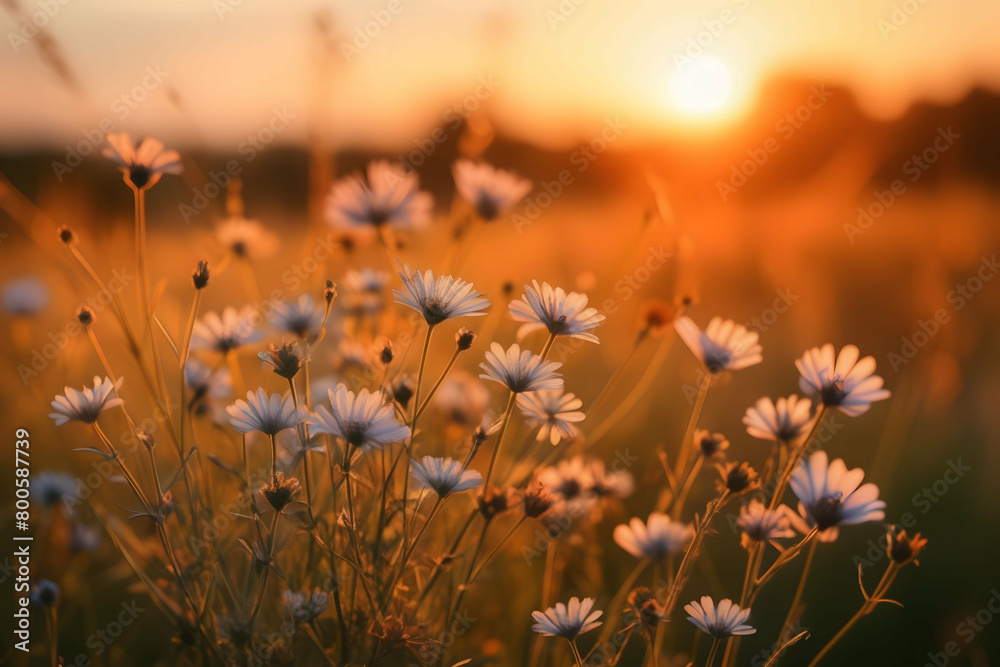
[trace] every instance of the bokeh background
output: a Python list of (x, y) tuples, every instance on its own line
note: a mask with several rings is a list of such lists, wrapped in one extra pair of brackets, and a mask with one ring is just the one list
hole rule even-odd
[[(222, 258), (212, 228), (225, 214), (225, 202), (209, 185), (235, 160), (247, 212), (280, 235), (280, 251), (256, 265), (260, 285), (300, 292), (354, 267), (385, 264), (378, 247), (336, 256), (321, 270), (297, 274), (303, 260), (331, 236), (322, 221), (322, 199), (331, 182), (379, 156), (414, 167), (446, 218), (453, 195), (449, 165), (460, 155), (480, 157), (533, 179), (536, 188), (512, 215), (486, 228), (456, 268), (497, 303), (497, 338), (511, 340), (515, 326), (500, 315), (504, 285), (538, 279), (587, 291), (596, 305), (611, 304), (601, 339), (629, 342), (644, 302), (693, 293), (692, 315), (700, 324), (717, 314), (751, 324), (760, 332), (765, 361), (711, 390), (701, 423), (729, 436), (740, 455), (762, 461), (767, 451), (744, 434), (740, 416), (757, 398), (797, 392), (794, 359), (814, 345), (854, 343), (874, 357), (894, 397), (843, 425), (826, 449), (865, 469), (888, 501), (887, 522), (911, 513), (930, 542), (918, 568), (905, 568), (891, 594), (905, 606), (880, 605), (830, 656), (830, 664), (925, 665), (952, 640), (961, 651), (942, 665), (990, 665), (1000, 656), (1000, 630), (977, 615), (996, 594), (1000, 520), (997, 486), (1000, 389), (998, 243), (1000, 156), (1000, 60), (998, 3), (859, 0), (802, 4), (768, 1), (657, 2), (540, 1), (285, 3), (227, 0), (204, 3), (4, 0), (0, 24), (9, 44), (0, 49), (0, 258), (0, 283), (35, 275), (47, 285), (49, 305), (30, 320), (5, 313), (0, 339), (6, 381), (0, 384), (5, 432), (28, 427), (40, 454), (33, 465), (81, 474), (87, 465), (70, 452), (74, 431), (54, 428), (44, 409), (65, 384), (77, 386), (100, 370), (85, 336), (73, 337), (26, 382), (17, 369), (62, 332), (89, 293), (55, 234), (55, 224), (72, 225), (103, 275), (130, 264), (132, 202), (115, 169), (98, 154), (108, 130), (155, 136), (184, 155), (185, 175), (163, 180), (148, 198), (153, 277), (182, 288), (196, 260)], [(95, 552), (35, 561), (62, 575), (74, 597), (62, 635), (64, 656), (89, 655), (95, 664), (153, 664), (169, 653), (170, 637), (153, 609), (102, 654), (88, 650), (87, 637), (136, 592), (127, 567), (106, 539)], [(693, 358), (677, 344), (642, 402), (593, 453), (609, 460), (624, 447), (644, 457), (638, 493), (604, 523), (600, 569), (567, 574), (614, 589), (632, 563), (609, 539), (614, 523), (649, 511), (656, 471), (647, 458), (657, 445), (681, 438), (690, 408), (684, 389), (698, 382)], [(802, 664), (860, 605), (855, 562), (885, 530), (868, 523), (849, 530), (817, 555), (803, 622), (816, 638), (792, 651), (787, 664)], [(496, 636), (490, 628), (529, 624), (506, 613), (534, 588), (542, 573), (514, 553), (490, 574), (502, 597), (480, 596), (471, 645), (525, 639)], [(629, 349), (624, 342), (565, 351), (567, 386), (589, 399)], [(738, 586), (744, 563), (733, 540), (709, 542), (712, 563), (732, 563), (731, 571), (701, 572), (702, 586), (717, 595)], [(765, 627), (780, 624), (795, 577), (788, 574), (759, 600), (754, 614)], [(448, 238), (443, 227), (407, 241), (407, 260), (434, 262)], [(244, 297), (240, 276), (231, 270), (203, 305), (210, 310)], [(174, 329), (184, 322), (187, 304), (168, 288), (163, 317)], [(643, 373), (642, 352), (619, 381), (625, 389)], [(764, 632), (746, 642), (750, 656), (772, 641)], [(661, 269), (642, 270), (661, 250), (671, 256)], [(12, 609), (7, 572), (0, 610)], [(772, 310), (777, 298), (791, 302), (785, 313)]]

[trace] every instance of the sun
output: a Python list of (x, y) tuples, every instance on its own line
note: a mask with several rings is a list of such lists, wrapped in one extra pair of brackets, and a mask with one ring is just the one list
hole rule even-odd
[(723, 62), (713, 56), (703, 56), (693, 60), (687, 60), (676, 65), (669, 82), (669, 93), (672, 104), (679, 111), (688, 116), (705, 116), (714, 115), (726, 109), (732, 98), (733, 81), (729, 70)]

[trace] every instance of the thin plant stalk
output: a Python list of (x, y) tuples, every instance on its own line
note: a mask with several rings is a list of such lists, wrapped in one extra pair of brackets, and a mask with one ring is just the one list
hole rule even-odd
[(899, 571), (900, 565), (892, 560), (872, 595), (866, 598), (860, 609), (851, 618), (809, 663), (809, 667), (815, 667), (821, 660), (856, 623), (860, 619), (871, 612), (888, 590)]
[(782, 626), (779, 638), (779, 643), (782, 643), (787, 637), (797, 615), (813, 560), (818, 542), (812, 541), (810, 545), (799, 581), (791, 604)]
[(491, 455), (490, 462), (484, 482), (483, 489), (488, 489), (499, 451), (508, 425), (513, 411), (515, 401), (517, 394), (511, 390), (507, 403), (503, 417), (497, 436), (496, 444)]

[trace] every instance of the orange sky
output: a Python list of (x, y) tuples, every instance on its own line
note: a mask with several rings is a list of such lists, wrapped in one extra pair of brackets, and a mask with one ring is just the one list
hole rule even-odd
[[(228, 151), (268, 123), (277, 107), (295, 117), (278, 141), (305, 141), (308, 111), (326, 97), (325, 126), (334, 144), (395, 148), (427, 136), (432, 127), (450, 123), (445, 110), (464, 100), (488, 111), (503, 132), (555, 147), (598, 132), (606, 117), (619, 116), (633, 128), (632, 137), (681, 129), (668, 89), (675, 67), (688, 55), (708, 54), (727, 65), (732, 81), (729, 116), (750, 107), (762, 80), (777, 73), (854, 86), (867, 110), (880, 115), (898, 114), (916, 99), (954, 100), (976, 84), (1000, 89), (999, 2), (992, 0), (842, 0), (806, 3), (786, 0), (716, 0), (701, 2), (618, 0), (379, 0), (346, 3), (221, 0), (200, 3), (165, 0), (20, 1), (20, 14), (0, 13), (8, 45), (0, 50), (2, 147), (61, 146), (109, 119), (116, 129), (159, 136), (179, 144), (199, 139)], [(32, 23), (44, 23), (79, 80), (82, 94), (72, 94), (38, 56), (41, 39), (31, 36)], [(333, 23), (326, 74), (316, 17), (322, 10)], [(178, 92), (186, 115), (170, 103), (169, 90)], [(370, 38), (355, 38), (367, 27)]]

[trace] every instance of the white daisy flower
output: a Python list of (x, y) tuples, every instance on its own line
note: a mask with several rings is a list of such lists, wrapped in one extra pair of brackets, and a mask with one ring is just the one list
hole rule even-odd
[(399, 273), (406, 293), (393, 289), (394, 301), (410, 308), (421, 314), (429, 325), (435, 325), (449, 319), (466, 316), (483, 316), (490, 303), (482, 294), (474, 290), (473, 285), (461, 279), (450, 276), (435, 277), (429, 269), (423, 273), (413, 271), (407, 266), (400, 264), (401, 269)]
[(280, 301), (275, 303), (269, 319), (273, 325), (282, 330), (293, 334), (304, 340), (311, 340), (318, 336), (323, 326), (325, 314), (325, 308), (317, 307), (312, 295), (302, 293), (296, 301)]
[(283, 430), (292, 428), (308, 419), (308, 412), (303, 408), (296, 408), (290, 394), (284, 397), (280, 394), (274, 393), (269, 396), (262, 387), (255, 391), (247, 391), (246, 400), (239, 399), (232, 405), (227, 406), (226, 410), (230, 417), (230, 423), (234, 429), (243, 433), (258, 431), (272, 437)]
[(678, 334), (703, 365), (714, 375), (727, 370), (739, 370), (760, 363), (762, 359), (762, 349), (758, 342), (758, 334), (731, 320), (723, 320), (718, 317), (713, 318), (704, 332), (700, 330), (691, 318), (684, 316), (674, 320), (674, 326)]
[(614, 541), (627, 552), (638, 558), (662, 559), (669, 555), (680, 553), (684, 550), (694, 537), (696, 531), (692, 525), (671, 520), (669, 515), (655, 512), (650, 514), (646, 524), (636, 517), (631, 519), (629, 523), (616, 526), (613, 533)]
[(191, 349), (208, 349), (223, 353), (260, 340), (264, 337), (264, 332), (258, 329), (254, 322), (258, 315), (252, 307), (248, 306), (239, 311), (232, 307), (225, 308), (221, 317), (212, 310), (195, 322), (192, 332)]
[(345, 275), (341, 285), (344, 289), (349, 311), (360, 314), (371, 314), (379, 312), (384, 306), (383, 293), (390, 280), (390, 274), (385, 271), (366, 268), (359, 270), (352, 270)]
[(462, 463), (449, 458), (441, 458), (429, 456), (424, 456), (421, 461), (411, 460), (410, 474), (415, 480), (419, 488), (431, 488), (442, 498), (451, 494), (461, 492), (478, 487), (483, 483), (482, 475), (478, 472), (473, 470), (463, 470)]
[(775, 510), (769, 510), (763, 502), (757, 499), (753, 499), (748, 504), (741, 507), (737, 524), (741, 529), (746, 540), (757, 542), (763, 542), (776, 539), (792, 537), (795, 533), (791, 528), (787, 514), (788, 508), (783, 506)]
[(74, 477), (67, 473), (57, 472), (46, 470), (32, 476), (30, 480), (30, 496), (45, 507), (50, 508), (63, 504), (68, 508), (72, 506), (66, 502), (77, 498), (78, 485)]
[(809, 399), (790, 394), (787, 398), (781, 397), (774, 403), (768, 396), (758, 400), (754, 407), (748, 408), (742, 420), (746, 426), (748, 434), (756, 438), (787, 443), (795, 442), (809, 430), (812, 420), (812, 403)]
[(215, 370), (193, 358), (188, 358), (185, 367), (185, 384), (194, 391), (195, 399), (205, 396), (213, 398), (224, 398), (230, 395), (233, 389), (232, 382), (228, 369), (222, 368)]
[(329, 390), (328, 394), (332, 409), (328, 410), (323, 406), (318, 407), (309, 422), (315, 425), (314, 432), (331, 434), (343, 438), (351, 445), (368, 450), (376, 449), (386, 444), (406, 440), (410, 435), (410, 429), (396, 421), (392, 405), (384, 402), (384, 398), (380, 392), (370, 393), (367, 388), (362, 388), (357, 395), (347, 389), (344, 384), (339, 384), (335, 390)]
[(827, 453), (819, 450), (807, 460), (802, 462), (792, 475), (789, 484), (799, 500), (799, 517), (789, 512), (789, 518), (800, 532), (807, 532), (814, 527), (819, 527), (818, 540), (830, 542), (837, 538), (839, 525), (851, 525), (884, 519), (886, 503), (878, 498), (880, 489), (873, 483), (861, 484), (865, 472), (860, 468), (848, 470), (843, 460), (838, 458), (829, 463)]
[(581, 601), (578, 597), (574, 597), (569, 600), (568, 605), (560, 602), (544, 611), (533, 611), (532, 616), (536, 622), (532, 627), (533, 631), (545, 636), (557, 636), (572, 640), (578, 636), (596, 628), (601, 625), (602, 621), (598, 620), (604, 611), (592, 611), (595, 599), (587, 597)]
[(685, 611), (689, 614), (688, 620), (702, 631), (716, 638), (725, 638), (733, 636), (754, 634), (757, 630), (745, 623), (748, 619), (750, 612), (749, 608), (743, 610), (729, 599), (722, 599), (717, 607), (710, 596), (703, 596), (700, 601), (693, 601), (684, 607)]
[(470, 425), (479, 423), (483, 418), (489, 406), (489, 392), (482, 382), (460, 369), (454, 369), (442, 383), (433, 397), (431, 404), (433, 409), (444, 417), (459, 424)]
[(519, 339), (536, 330), (545, 329), (552, 335), (561, 335), (597, 343), (599, 343), (597, 336), (588, 332), (605, 320), (605, 316), (598, 313), (596, 309), (587, 307), (588, 297), (584, 294), (573, 292), (567, 293), (561, 288), (553, 288), (547, 282), (540, 285), (534, 280), (531, 286), (525, 285), (522, 297), (509, 303), (509, 310), (514, 320), (527, 323), (520, 327), (517, 334)]
[(573, 499), (590, 494), (596, 482), (595, 474), (596, 468), (585, 461), (580, 455), (572, 459), (559, 461), (556, 465), (544, 467), (537, 471), (536, 478), (547, 490), (567, 500)]
[(814, 396), (827, 407), (836, 407), (849, 416), (857, 416), (867, 411), (872, 403), (890, 397), (890, 391), (883, 388), (883, 378), (874, 374), (876, 363), (874, 357), (868, 356), (859, 360), (860, 352), (856, 346), (848, 345), (842, 348), (834, 361), (834, 346), (828, 343), (822, 347), (809, 350), (795, 364), (801, 375), (799, 386), (803, 392)]
[(538, 441), (549, 440), (552, 445), (557, 445), (562, 438), (573, 439), (579, 434), (573, 424), (584, 420), (586, 415), (578, 410), (582, 405), (582, 400), (571, 393), (564, 394), (561, 390), (541, 390), (517, 396), (516, 402), (529, 424), (541, 427), (537, 436)]
[(328, 593), (317, 588), (311, 594), (299, 593), (288, 590), (284, 591), (284, 606), (297, 623), (308, 623), (321, 615), (326, 611), (328, 603)]
[(36, 314), (42, 310), (48, 305), (50, 298), (49, 291), (44, 282), (33, 276), (27, 276), (22, 278), (11, 280), (4, 285), (3, 292), (3, 306), (5, 311), (16, 316), (28, 316)]
[(433, 200), (431, 194), (419, 190), (419, 179), (415, 173), (405, 174), (398, 168), (385, 161), (371, 161), (367, 168), (367, 184), (360, 174), (353, 174), (333, 184), (326, 206), (326, 216), (329, 224), (345, 229), (376, 228), (386, 225), (395, 228), (410, 228), (424, 226), (432, 216)]
[(507, 386), (509, 390), (516, 394), (547, 389), (563, 389), (563, 377), (555, 371), (563, 364), (544, 360), (529, 350), (521, 350), (517, 344), (513, 344), (506, 351), (495, 341), (491, 346), (491, 350), (486, 352), (486, 362), (479, 365), (486, 373), (480, 375), (481, 378), (493, 381)]
[(90, 424), (96, 422), (101, 411), (123, 404), (123, 400), (117, 397), (117, 393), (122, 383), (124, 378), (119, 378), (114, 384), (107, 376), (103, 380), (98, 376), (94, 376), (94, 388), (84, 387), (82, 392), (67, 386), (64, 390), (65, 394), (56, 396), (50, 406), (56, 411), (47, 415), (54, 420), (55, 426), (60, 426), (70, 421), (78, 421)]
[(278, 236), (267, 229), (256, 220), (248, 220), (241, 217), (231, 217), (220, 224), (216, 230), (216, 238), (219, 244), (238, 257), (256, 260), (268, 258), (277, 251), (279, 243)]
[(512, 172), (498, 169), (486, 163), (477, 163), (463, 159), (454, 164), (452, 170), (457, 190), (460, 196), (475, 209), (477, 214), (482, 220), (489, 222), (494, 220), (514, 206), (530, 192), (533, 186), (531, 182), (518, 176)]
[(106, 136), (110, 145), (102, 150), (103, 155), (119, 165), (123, 173), (123, 178), (126, 183), (138, 189), (144, 189), (154, 186), (164, 173), (179, 174), (183, 171), (179, 154), (173, 150), (165, 150), (161, 141), (147, 136), (136, 149), (128, 133), (110, 133)]

